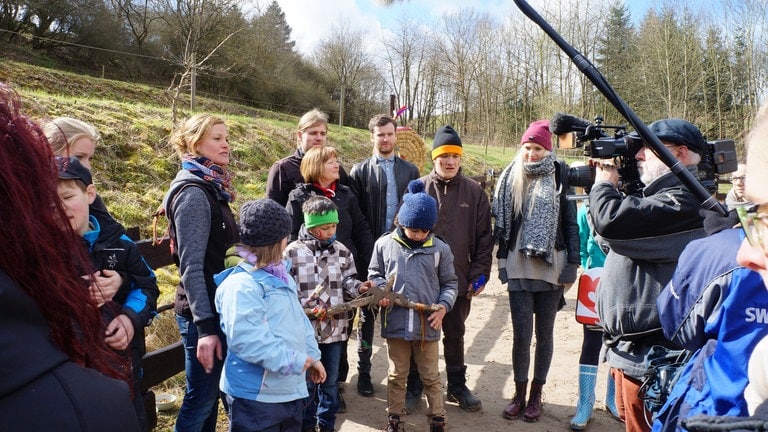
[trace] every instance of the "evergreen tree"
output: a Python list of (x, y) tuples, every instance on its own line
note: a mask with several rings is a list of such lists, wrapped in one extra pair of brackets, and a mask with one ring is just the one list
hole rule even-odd
[[(606, 79), (622, 99), (630, 106), (634, 108), (637, 98), (636, 86), (637, 81), (633, 73), (637, 56), (636, 33), (631, 23), (631, 17), (628, 6), (621, 0), (614, 3), (609, 9), (604, 35), (599, 38), (596, 60), (596, 65)], [(603, 110), (598, 114), (603, 114), (607, 122), (619, 122), (623, 120), (607, 100), (603, 99), (603, 103), (597, 107)]]

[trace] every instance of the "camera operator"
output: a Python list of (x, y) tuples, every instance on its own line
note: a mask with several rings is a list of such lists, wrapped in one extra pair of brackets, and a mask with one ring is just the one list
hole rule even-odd
[[(616, 405), (628, 431), (650, 431), (649, 414), (639, 396), (641, 381), (645, 372), (645, 356), (654, 344), (678, 349), (663, 336), (655, 301), (664, 285), (670, 280), (681, 252), (690, 241), (704, 236), (703, 222), (698, 212), (700, 203), (696, 196), (687, 189), (646, 143), (634, 154), (644, 187), (641, 195), (622, 195), (618, 188), (620, 178), (616, 167), (607, 163), (595, 163), (595, 183), (590, 192), (590, 211), (596, 231), (610, 247), (597, 292), (597, 305), (600, 321), (604, 327), (608, 362), (616, 382)], [(684, 119), (663, 119), (650, 124), (649, 129), (694, 176), (707, 143), (698, 128)], [(632, 133), (628, 138), (639, 141), (639, 135)]]

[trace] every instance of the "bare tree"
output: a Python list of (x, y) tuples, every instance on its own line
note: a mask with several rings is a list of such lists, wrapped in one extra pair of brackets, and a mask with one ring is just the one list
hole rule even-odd
[(242, 28), (233, 29), (223, 24), (231, 14), (239, 11), (236, 0), (160, 0), (163, 8), (163, 19), (174, 32), (166, 47), (166, 51), (171, 60), (180, 70), (174, 77), (168, 91), (173, 93), (172, 100), (172, 119), (175, 125), (177, 118), (178, 102), (184, 89), (190, 89), (190, 106), (194, 110), (195, 100), (195, 86), (196, 74), (203, 70), (221, 72), (227, 70), (226, 66), (216, 68), (208, 65), (209, 60), (234, 34), (242, 30)]
[(315, 54), (315, 63), (337, 87), (339, 92), (339, 124), (344, 125), (346, 100), (348, 91), (359, 84), (365, 73), (372, 73), (365, 70), (371, 68), (371, 62), (364, 45), (364, 32), (360, 30), (351, 30), (349, 22), (344, 21), (338, 25), (333, 25), (328, 36), (320, 42)]
[(434, 37), (412, 20), (402, 20), (394, 36), (384, 40), (384, 45), (386, 53), (386, 73), (387, 81), (396, 97), (396, 107), (405, 106), (409, 107), (400, 123), (405, 124), (417, 117), (419, 122), (416, 129), (418, 133), (423, 133), (423, 124), (428, 123), (433, 111), (434, 97), (434, 92), (430, 92), (429, 68), (430, 58), (436, 54), (435, 50)]
[(123, 20), (133, 36), (136, 44), (137, 51), (141, 53), (146, 39), (150, 36), (152, 27), (154, 23), (162, 19), (157, 10), (154, 0), (110, 0), (114, 10)]

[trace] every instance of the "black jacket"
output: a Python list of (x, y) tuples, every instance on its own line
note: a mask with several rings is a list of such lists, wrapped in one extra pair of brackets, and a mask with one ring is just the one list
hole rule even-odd
[(0, 417), (4, 430), (19, 432), (46, 431), (75, 432), (88, 431), (133, 432), (140, 430), (126, 382), (108, 378), (93, 370), (81, 367), (69, 360), (66, 354), (51, 342), (47, 322), (35, 302), (12, 281), (4, 272), (0, 271), (0, 366)]
[[(394, 226), (385, 226), (386, 212), (386, 201), (387, 179), (383, 169), (379, 165), (374, 156), (354, 165), (350, 173), (350, 186), (358, 199), (359, 205), (375, 239), (392, 230)], [(394, 174), (396, 182), (397, 201), (401, 203), (403, 195), (407, 192), (408, 183), (412, 180), (419, 178), (419, 170), (415, 165), (396, 156), (394, 162)]]
[[(359, 273), (360, 265), (364, 263), (366, 267), (370, 260), (374, 242), (370, 229), (358, 205), (358, 201), (354, 193), (348, 186), (342, 185), (337, 182), (335, 194), (332, 200), (338, 207), (339, 222), (337, 226), (336, 238), (350, 250), (355, 258), (355, 262)], [(300, 228), (304, 221), (302, 206), (307, 199), (315, 194), (323, 197), (323, 193), (311, 184), (301, 183), (290, 193), (286, 208), (292, 219), (293, 223), (290, 239), (292, 241), (297, 239)]]
[[(597, 292), (597, 308), (604, 331), (605, 344), (609, 347), (608, 362), (614, 368), (623, 369), (625, 374), (641, 380), (646, 370), (643, 358), (653, 344), (678, 348), (663, 336), (656, 301), (663, 287), (671, 279), (681, 253), (688, 243), (704, 236), (703, 219), (699, 214), (700, 202), (673, 173), (667, 173), (649, 184), (642, 192), (642, 197), (624, 196), (610, 183), (596, 183), (590, 191), (590, 211), (596, 232), (610, 248), (605, 261)], [(689, 167), (694, 174), (696, 167)]]
[[(304, 155), (297, 149), (294, 154), (276, 161), (270, 168), (267, 179), (266, 192), (267, 197), (277, 202), (285, 207), (288, 201), (290, 192), (305, 181), (300, 171), (300, 165)], [(339, 166), (339, 183), (345, 185), (349, 185), (349, 177), (343, 167)]]

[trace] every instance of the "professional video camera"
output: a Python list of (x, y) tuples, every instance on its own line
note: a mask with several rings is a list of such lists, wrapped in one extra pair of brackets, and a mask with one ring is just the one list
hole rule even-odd
[[(597, 116), (594, 124), (586, 120), (568, 114), (556, 113), (550, 124), (550, 129), (558, 138), (560, 148), (576, 148), (583, 147), (585, 156), (592, 159), (613, 159), (620, 176), (620, 188), (627, 196), (637, 193), (645, 186), (641, 183), (635, 155), (644, 144), (641, 139), (627, 133), (626, 126), (602, 125), (603, 117)], [(716, 193), (718, 175), (736, 171), (737, 165), (734, 140), (717, 140), (707, 142), (698, 167), (698, 181), (712, 194)], [(588, 190), (594, 182), (594, 166), (570, 167), (568, 178), (570, 185), (583, 187)], [(611, 135), (606, 130), (613, 130)]]
[[(558, 135), (559, 148), (584, 148), (584, 156), (593, 159), (612, 159), (618, 168), (620, 179), (620, 188), (624, 193), (631, 195), (639, 192), (643, 187), (634, 155), (643, 143), (630, 139), (625, 125), (604, 125), (602, 116), (597, 116), (594, 123), (568, 114), (556, 113), (550, 123), (550, 129), (553, 134)], [(569, 185), (583, 187), (588, 190), (594, 182), (595, 174), (593, 166), (570, 167), (568, 177)]]

